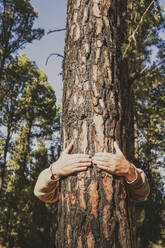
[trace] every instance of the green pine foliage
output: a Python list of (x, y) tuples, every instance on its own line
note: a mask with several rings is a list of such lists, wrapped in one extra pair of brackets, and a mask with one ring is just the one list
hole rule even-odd
[(31, 5), (30, 0), (0, 0), (0, 82), (3, 73), (4, 67), (15, 55), (18, 50), (23, 49), (27, 43), (31, 43), (34, 39), (39, 39), (43, 36), (44, 32), (42, 29), (34, 29), (33, 24), (38, 15), (37, 10)]
[(164, 169), (165, 163), (164, 158), (165, 122), (164, 118), (165, 114), (165, 76), (162, 70), (155, 68), (157, 69), (151, 71), (147, 77), (142, 81), (139, 80), (136, 90), (137, 106), (136, 105), (137, 112), (137, 116), (139, 132), (139, 160), (148, 177), (150, 183), (151, 191), (150, 195), (147, 201), (140, 205), (139, 204), (138, 213), (144, 213), (144, 217), (138, 219), (137, 234), (141, 241), (141, 247), (145, 246), (148, 247), (156, 247), (155, 245), (161, 245), (157, 247), (162, 247), (165, 242), (165, 225), (164, 227), (165, 219), (165, 213), (164, 209), (165, 203), (165, 174)]
[(4, 206), (3, 204), (3, 211), (10, 212), (9, 216), (3, 215), (3, 233), (2, 231), (3, 239), (3, 243), (4, 247), (9, 247), (17, 245), (17, 247), (51, 247), (51, 243), (55, 236), (56, 224), (56, 205), (47, 205), (36, 198), (33, 193), (35, 183), (39, 173), (44, 169), (49, 166), (48, 156), (47, 149), (45, 145), (41, 143), (31, 154), (26, 157), (25, 146), (26, 146), (28, 150), (28, 144), (27, 139), (28, 133), (25, 128), (18, 137), (14, 151), (12, 156), (8, 163), (9, 171), (7, 179), (8, 183), (6, 193), (8, 200)]
[(17, 56), (18, 52), (35, 39), (40, 39), (45, 32), (41, 29), (34, 29), (33, 24), (38, 15), (37, 10), (33, 8), (29, 0), (4, 0), (0, 2), (0, 210), (1, 214), (0, 223), (0, 247), (19, 247), (23, 248), (44, 247), (53, 247), (56, 227), (56, 205), (47, 205), (36, 198), (33, 193), (35, 183), (39, 174), (43, 169), (48, 167), (57, 157), (58, 151), (60, 147), (59, 136), (59, 108), (56, 107), (56, 101), (55, 92), (47, 81), (46, 75), (33, 63), (24, 54)]
[[(57, 149), (56, 145), (59, 139), (59, 111), (56, 105), (56, 99), (55, 94), (45, 75), (39, 68), (29, 61), (25, 55), (20, 55), (7, 66), (6, 65), (3, 84), (1, 91), (3, 98), (1, 106), (1, 126), (7, 130), (7, 135), (1, 138), (1, 153), (3, 158), (6, 153), (5, 161), (6, 162), (1, 169), (5, 172), (2, 182), (0, 205), (1, 210), (0, 231), (0, 243), (5, 247), (13, 247), (16, 245), (19, 247), (50, 247), (51, 243), (54, 238), (54, 234), (56, 227), (56, 205), (49, 206), (41, 202), (34, 196), (33, 192), (35, 183), (39, 174), (43, 169), (48, 167), (54, 161), (54, 157), (51, 152), (47, 152), (49, 147), (53, 150)], [(8, 139), (8, 147), (5, 146)]]
[[(151, 189), (150, 196), (146, 202), (138, 204), (136, 209), (137, 221), (136, 227), (138, 248), (148, 247), (146, 248), (164, 247), (165, 241), (165, 214), (164, 210), (165, 202), (165, 175), (164, 168), (165, 164), (164, 157), (165, 123), (164, 119), (165, 113), (165, 86), (164, 53), (165, 49), (164, 42), (161, 38), (160, 33), (164, 28), (165, 20), (163, 10), (158, 1), (153, 1), (127, 1), (127, 8), (125, 11), (125, 27), (127, 31), (125, 34), (125, 41), (122, 46), (123, 61), (128, 64), (128, 79), (134, 89), (135, 101), (135, 115), (137, 122), (138, 132), (138, 156), (139, 154), (138, 161), (139, 165), (146, 173), (148, 177)], [(152, 49), (157, 49), (157, 56), (153, 62), (152, 53)]]

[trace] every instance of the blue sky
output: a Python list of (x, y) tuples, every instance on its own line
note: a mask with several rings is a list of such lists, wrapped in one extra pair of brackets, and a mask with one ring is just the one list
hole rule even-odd
[(38, 41), (34, 41), (33, 43), (28, 45), (22, 52), (26, 54), (29, 59), (36, 62), (37, 66), (41, 68), (45, 72), (47, 76), (49, 81), (55, 90), (59, 105), (61, 103), (62, 89), (62, 77), (58, 75), (62, 70), (62, 59), (53, 55), (49, 60), (47, 66), (45, 65), (47, 57), (52, 53), (59, 53), (63, 55), (64, 48), (65, 42), (64, 43), (65, 35), (65, 31), (54, 33), (47, 35), (47, 31), (61, 28), (65, 28), (66, 16), (67, 0), (61, 0), (57, 1), (53, 0), (31, 0), (32, 5), (38, 10), (38, 18), (35, 23), (35, 27), (40, 27), (45, 29), (45, 35), (42, 39)]
[[(45, 36), (39, 41), (35, 41), (27, 46), (21, 53), (25, 53), (30, 60), (35, 61), (38, 66), (47, 74), (48, 80), (54, 89), (56, 93), (57, 99), (58, 104), (61, 104), (62, 88), (62, 77), (58, 75), (62, 70), (61, 65), (62, 67), (62, 59), (53, 55), (49, 60), (46, 67), (46, 60), (48, 56), (52, 53), (58, 53), (63, 54), (65, 42), (64, 43), (65, 35), (65, 31), (54, 33), (47, 35), (47, 31), (66, 27), (65, 26), (66, 20), (66, 16), (67, 0), (38, 0), (31, 0), (31, 4), (38, 10), (39, 17), (35, 22), (35, 27), (40, 27), (45, 29)], [(160, 0), (160, 2), (165, 9), (165, 0)], [(162, 36), (165, 37), (165, 34)]]

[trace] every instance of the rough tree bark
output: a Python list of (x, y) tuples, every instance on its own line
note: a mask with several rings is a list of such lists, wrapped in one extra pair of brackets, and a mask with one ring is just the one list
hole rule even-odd
[[(123, 3), (121, 0), (68, 0), (65, 55), (63, 69), (64, 90), (63, 95), (62, 134), (63, 146), (66, 147), (71, 140), (75, 139), (73, 153), (87, 153), (93, 156), (95, 152), (115, 152), (113, 146), (115, 140), (117, 140), (124, 154), (131, 160), (133, 159), (133, 138), (134, 134), (133, 129), (132, 89), (127, 83), (125, 67), (127, 68), (121, 60), (120, 46), (121, 16), (121, 7)], [(58, 221), (58, 228), (56, 236), (56, 247), (61, 248), (95, 248), (131, 248), (135, 247), (133, 239), (131, 217), (130, 204), (127, 195), (124, 179), (98, 170), (94, 166), (86, 172), (82, 172), (68, 177), (61, 180), (61, 193), (59, 202)]]

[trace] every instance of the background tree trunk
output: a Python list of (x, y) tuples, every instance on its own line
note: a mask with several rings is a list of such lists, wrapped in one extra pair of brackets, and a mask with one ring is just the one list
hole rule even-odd
[[(131, 86), (127, 84), (127, 67), (121, 60), (120, 44), (121, 38), (121, 10), (123, 2), (119, 0), (68, 0), (65, 57), (63, 67), (64, 90), (63, 97), (62, 136), (63, 146), (66, 147), (71, 140), (75, 139), (73, 153), (87, 153), (93, 156), (95, 152), (115, 152), (113, 146), (115, 140), (117, 140), (123, 152), (132, 161), (134, 152), (133, 145), (134, 140), (132, 91)], [(61, 181), (61, 194), (59, 202), (58, 223), (58, 228), (56, 238), (56, 247), (61, 248), (77, 247), (104, 248), (110, 247), (115, 248), (131, 248), (135, 247), (133, 239), (132, 229), (130, 204), (127, 198), (126, 188), (123, 178), (111, 175), (105, 172), (97, 170), (94, 166), (86, 172), (82, 172), (65, 178)]]

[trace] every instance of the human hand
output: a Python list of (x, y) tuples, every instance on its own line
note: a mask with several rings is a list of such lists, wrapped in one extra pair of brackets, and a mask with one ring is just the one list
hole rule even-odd
[(67, 176), (74, 173), (87, 170), (90, 165), (91, 167), (91, 159), (88, 154), (69, 154), (73, 147), (73, 142), (71, 142), (68, 146), (61, 154), (60, 158), (55, 162), (51, 165), (51, 169), (54, 176), (55, 174), (56, 178), (58, 178), (62, 176)]
[(118, 142), (114, 142), (114, 145), (116, 152), (115, 154), (109, 153), (96, 153), (92, 158), (92, 159), (93, 164), (96, 164), (96, 167), (103, 170), (108, 172), (109, 173), (119, 176), (123, 176), (125, 177), (127, 181), (131, 182), (135, 180), (136, 179), (136, 175), (135, 168), (125, 157), (119, 147), (117, 143)]

